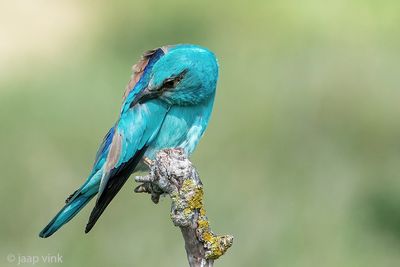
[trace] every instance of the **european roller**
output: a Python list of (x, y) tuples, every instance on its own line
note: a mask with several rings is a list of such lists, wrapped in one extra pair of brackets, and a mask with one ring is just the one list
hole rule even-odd
[(105, 136), (98, 150), (92, 170), (83, 185), (67, 198), (65, 205), (43, 230), (39, 234), (43, 239), (50, 236), (75, 216), (93, 197), (97, 195), (97, 199), (84, 232), (89, 232), (95, 224), (108, 205), (126, 182), (133, 172), (143, 170), (143, 160), (147, 158), (151, 160), (159, 150), (167, 148), (182, 148), (187, 155), (191, 155), (207, 127), (212, 110), (215, 94), (218, 75), (218, 65), (214, 54), (207, 49), (196, 45), (180, 44), (182, 45), (165, 46), (145, 52), (141, 59), (133, 68), (133, 74), (125, 90), (121, 110), (118, 119)]

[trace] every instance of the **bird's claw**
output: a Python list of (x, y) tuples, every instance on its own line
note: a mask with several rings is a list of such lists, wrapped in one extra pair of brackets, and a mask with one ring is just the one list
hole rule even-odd
[(147, 157), (145, 157), (144, 156), (143, 161), (150, 169), (151, 167), (154, 163), (154, 161)]
[(151, 200), (152, 200), (154, 204), (158, 204), (161, 194), (154, 192), (152, 193), (151, 194)]
[(159, 201), (160, 197), (163, 193), (159, 187), (153, 183), (153, 178), (149, 175), (145, 175), (147, 176), (137, 176), (135, 177), (135, 181), (141, 183), (134, 190), (135, 193), (146, 193), (151, 194), (151, 199), (156, 205)]
[(151, 193), (151, 184), (149, 183), (143, 183), (139, 185), (134, 189), (135, 194), (136, 193)]
[(154, 182), (154, 178), (150, 175), (146, 175), (144, 176), (137, 176), (135, 177), (135, 181), (139, 183), (149, 183)]

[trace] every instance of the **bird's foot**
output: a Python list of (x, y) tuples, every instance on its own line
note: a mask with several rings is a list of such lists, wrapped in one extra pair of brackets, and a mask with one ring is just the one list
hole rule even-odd
[[(139, 193), (146, 193), (151, 194), (151, 198), (154, 203), (158, 203), (161, 195), (166, 194), (170, 194), (174, 192), (178, 192), (182, 185), (183, 177), (189, 177), (190, 173), (183, 172), (189, 168), (184, 168), (190, 162), (187, 160), (182, 162), (184, 155), (184, 151), (181, 149), (169, 149), (157, 155), (155, 161), (145, 157), (143, 161), (150, 169), (149, 175), (141, 176), (136, 176), (134, 180), (140, 184), (135, 188), (134, 192)], [(170, 157), (172, 154), (176, 156), (171, 161)]]
[(136, 182), (141, 183), (134, 190), (135, 193), (146, 193), (151, 194), (151, 200), (156, 204), (159, 202), (160, 196), (165, 193), (154, 183), (154, 179), (151, 175), (147, 175), (145, 176), (136, 176), (135, 179)]

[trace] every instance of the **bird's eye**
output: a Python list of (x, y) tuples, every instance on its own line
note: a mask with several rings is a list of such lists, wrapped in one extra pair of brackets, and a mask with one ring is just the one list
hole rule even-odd
[(163, 82), (162, 88), (168, 89), (176, 87), (177, 85), (183, 78), (187, 72), (187, 70), (183, 70), (179, 75), (174, 77), (168, 78)]
[(170, 78), (172, 79), (166, 79), (163, 84), (163, 87), (166, 88), (171, 88), (175, 87), (176, 83), (177, 83), (176, 79)]

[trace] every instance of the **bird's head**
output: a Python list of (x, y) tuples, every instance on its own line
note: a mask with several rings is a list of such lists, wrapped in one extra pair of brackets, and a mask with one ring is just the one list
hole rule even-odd
[(214, 54), (207, 49), (199, 46), (191, 45), (177, 45), (163, 48), (164, 53), (154, 64), (149, 71), (148, 81), (145, 86), (135, 98), (133, 104), (145, 102), (147, 100), (157, 98), (173, 105), (193, 105), (201, 103), (214, 96), (218, 74), (218, 65)]

